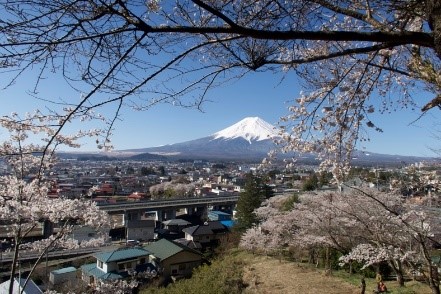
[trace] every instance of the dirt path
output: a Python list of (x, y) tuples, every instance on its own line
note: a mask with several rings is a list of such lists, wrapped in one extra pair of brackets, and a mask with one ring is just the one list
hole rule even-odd
[(249, 266), (245, 267), (244, 279), (249, 286), (244, 293), (273, 294), (322, 294), (353, 294), (360, 293), (360, 289), (346, 282), (326, 276), (323, 272), (317, 271), (295, 263), (283, 261), (278, 261), (277, 259), (266, 257), (256, 257)]

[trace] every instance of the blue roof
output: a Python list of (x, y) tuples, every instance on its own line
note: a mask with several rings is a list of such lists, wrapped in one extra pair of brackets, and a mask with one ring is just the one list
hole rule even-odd
[(220, 211), (210, 211), (209, 214), (211, 214), (224, 215), (231, 216), (231, 214)]
[(235, 223), (233, 220), (223, 220), (219, 222), (221, 223), (225, 226), (229, 228), (233, 227)]
[(101, 261), (106, 263), (114, 261), (126, 260), (148, 255), (151, 253), (150, 252), (142, 248), (123, 248), (117, 250), (105, 252), (98, 253), (94, 255), (97, 259)]

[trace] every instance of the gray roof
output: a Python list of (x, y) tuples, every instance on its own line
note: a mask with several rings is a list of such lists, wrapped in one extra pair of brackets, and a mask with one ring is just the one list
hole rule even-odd
[(162, 222), (163, 224), (167, 226), (171, 225), (184, 226), (191, 224), (191, 223), (185, 220), (181, 219), (170, 219), (172, 220), (167, 220)]
[(178, 239), (174, 239), (173, 242), (181, 244), (188, 247), (192, 249), (202, 249), (202, 247), (200, 243), (199, 242), (195, 242), (192, 240), (188, 240), (184, 238), (180, 238)]
[[(25, 294), (41, 294), (43, 293), (41, 289), (30, 279), (29, 279), (23, 292)], [(21, 293), (22, 288), (26, 280), (27, 279), (21, 278), (14, 278), (14, 281), (13, 294), (17, 294)], [(8, 293), (9, 290), (10, 280), (8, 280), (0, 284), (0, 293)]]
[(148, 256), (149, 252), (146, 250), (142, 248), (122, 248), (113, 251), (103, 252), (98, 253), (94, 255), (97, 259), (101, 261), (106, 263), (114, 261), (125, 260), (131, 259), (143, 256)]
[(145, 246), (146, 249), (154, 256), (159, 258), (163, 260), (175, 255), (180, 252), (185, 251), (191, 252), (197, 254), (197, 255), (201, 255), (201, 253), (190, 248), (184, 245), (170, 241), (165, 239), (160, 240)]
[(199, 225), (190, 227), (183, 229), (183, 233), (184, 232), (192, 236), (201, 235), (214, 235), (218, 233), (223, 233), (229, 230), (220, 222), (218, 221), (210, 221), (212, 222), (208, 222), (203, 225)]

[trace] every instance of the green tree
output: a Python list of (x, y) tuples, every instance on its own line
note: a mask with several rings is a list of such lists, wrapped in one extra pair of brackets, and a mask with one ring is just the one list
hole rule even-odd
[(268, 177), (272, 180), (275, 180), (276, 179), (276, 175), (281, 173), (279, 172), (281, 171), (274, 169), (276, 170), (272, 170), (267, 173)]
[(166, 174), (165, 169), (165, 167), (161, 165), (161, 166), (158, 167), (159, 172), (160, 176), (164, 176)]
[(132, 166), (128, 166), (126, 170), (126, 174), (130, 175), (134, 174), (135, 171), (133, 167)]
[(246, 177), (245, 187), (245, 191), (241, 193), (239, 199), (237, 203), (237, 221), (236, 230), (243, 231), (251, 227), (256, 224), (258, 220), (254, 210), (260, 206), (262, 202), (266, 197), (264, 188), (265, 186), (262, 182), (261, 178), (255, 176), (251, 174), (247, 174)]
[(155, 172), (151, 167), (147, 167), (143, 166), (142, 168), (141, 166), (140, 173), (140, 174), (144, 176), (152, 174), (155, 174)]
[(305, 191), (312, 191), (318, 188), (319, 179), (315, 173), (313, 173), (312, 175), (305, 180), (302, 186), (302, 190)]
[(266, 184), (264, 184), (262, 188), (263, 190), (264, 198), (267, 199), (268, 199), (274, 196), (274, 191), (271, 186), (270, 186)]
[(284, 201), (281, 207), (281, 210), (284, 211), (289, 211), (294, 208), (295, 204), (300, 203), (299, 195), (296, 193), (294, 193), (294, 194)]

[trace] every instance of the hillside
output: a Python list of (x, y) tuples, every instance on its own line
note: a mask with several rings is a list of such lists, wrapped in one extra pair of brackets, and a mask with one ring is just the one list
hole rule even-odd
[[(292, 294), (360, 294), (360, 275), (350, 275), (343, 271), (335, 271), (330, 275), (325, 273), (323, 269), (310, 264), (294, 262), (267, 256), (256, 255), (239, 250), (234, 249), (222, 258), (212, 260), (211, 265), (207, 265), (197, 269), (191, 279), (183, 279), (165, 288), (158, 289), (154, 287), (141, 290), (141, 294), (180, 294), (184, 293), (205, 294)], [(430, 288), (425, 284), (409, 280), (404, 288), (399, 288), (396, 281), (386, 281), (389, 293), (410, 294), (431, 294)], [(373, 293), (376, 283), (374, 278), (366, 278), (366, 294)]]

